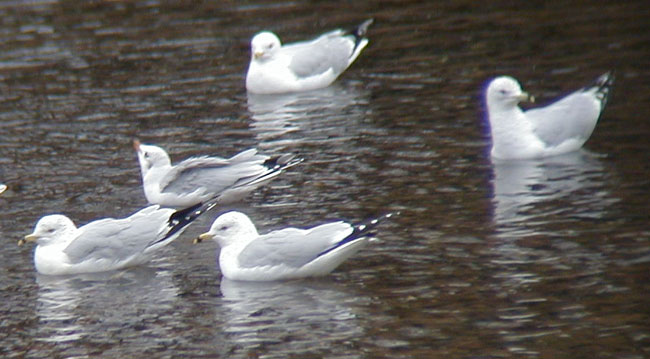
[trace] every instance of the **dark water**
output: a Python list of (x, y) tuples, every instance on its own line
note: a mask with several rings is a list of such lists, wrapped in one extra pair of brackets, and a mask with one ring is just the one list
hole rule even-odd
[[(0, 196), (2, 236), (0, 354), (7, 358), (169, 357), (300, 358), (450, 357), (455, 358), (644, 358), (650, 356), (650, 242), (649, 212), (650, 56), (650, 7), (644, 2), (481, 2), (467, 1), (413, 2), (235, 2), (3, 1), (0, 6), (0, 180), (10, 188)], [(131, 140), (136, 138), (165, 147), (175, 160), (205, 154), (228, 156), (253, 146), (268, 154), (294, 152), (306, 160), (239, 205), (264, 231), (289, 225), (304, 226), (334, 219), (360, 220), (393, 210), (403, 214), (383, 226), (380, 241), (341, 266), (331, 275), (322, 279), (251, 285), (222, 280), (216, 263), (216, 244), (191, 245), (191, 237), (205, 230), (217, 212), (201, 220), (148, 265), (114, 273), (60, 278), (39, 277), (33, 269), (32, 249), (15, 245), (42, 215), (63, 211), (80, 225), (96, 218), (127, 215), (146, 205)], [(611, 68), (618, 72), (612, 98), (584, 152), (551, 159), (503, 165), (491, 163), (481, 93), (486, 80), (505, 73), (516, 77), (542, 103), (584, 85)], [(271, 97), (249, 97), (243, 88), (250, 36), (262, 29), (272, 29), (288, 42), (341, 26), (352, 26), (374, 16), (368, 48), (334, 86), (310, 93)]]

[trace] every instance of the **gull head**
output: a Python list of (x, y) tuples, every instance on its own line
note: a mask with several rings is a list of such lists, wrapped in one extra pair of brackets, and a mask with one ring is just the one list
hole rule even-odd
[(141, 144), (139, 140), (135, 139), (133, 144), (138, 156), (138, 159), (141, 167), (141, 171), (143, 176), (153, 167), (164, 166), (171, 166), (171, 161), (167, 153), (161, 148), (156, 146), (148, 145)]
[(232, 211), (223, 214), (214, 221), (209, 231), (200, 235), (194, 242), (199, 242), (210, 239), (215, 240), (222, 248), (242, 240), (254, 238), (258, 236), (255, 226), (249, 218), (241, 212)]
[(514, 78), (507, 76), (500, 76), (491, 81), (486, 90), (486, 98), (488, 110), (507, 110), (516, 107), (520, 101), (529, 101), (533, 102), (534, 98), (522, 90), (519, 83)]
[(251, 42), (251, 48), (252, 56), (254, 60), (267, 60), (273, 57), (273, 56), (281, 47), (281, 43), (278, 37), (271, 32), (265, 31), (259, 33), (254, 36)]
[(34, 229), (33, 233), (25, 236), (24, 239), (19, 240), (18, 245), (20, 246), (28, 242), (35, 242), (39, 245), (45, 245), (65, 242), (73, 238), (74, 233), (77, 229), (73, 222), (68, 217), (58, 214), (42, 217), (37, 223)]

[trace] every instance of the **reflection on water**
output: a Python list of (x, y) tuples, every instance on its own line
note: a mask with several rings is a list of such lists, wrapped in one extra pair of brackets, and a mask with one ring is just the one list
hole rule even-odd
[[(81, 339), (85, 342), (102, 341), (112, 342), (116, 334), (120, 334), (120, 341), (127, 346), (140, 347), (149, 345), (149, 337), (166, 338), (172, 335), (169, 327), (161, 322), (164, 317), (170, 315), (178, 292), (172, 280), (170, 272), (146, 267), (135, 267), (131, 270), (71, 276), (51, 276), (37, 275), (36, 280), (38, 286), (37, 311), (40, 329), (33, 340), (54, 344), (66, 342), (74, 343)], [(71, 345), (67, 354), (90, 355), (94, 348), (78, 345)]]
[(577, 152), (549, 158), (520, 161), (493, 161), (494, 176), (493, 181), (493, 219), (497, 226), (498, 237), (509, 238), (548, 233), (548, 223), (552, 222), (556, 224), (578, 219), (595, 219), (602, 218), (610, 205), (616, 201), (607, 191), (606, 181), (608, 177), (597, 155), (582, 150)]
[(77, 306), (81, 294), (73, 282), (82, 281), (76, 277), (66, 278), (50, 277), (38, 275), (37, 282), (39, 286), (38, 307), (37, 313), (44, 329), (49, 328), (39, 333), (43, 336), (35, 338), (39, 340), (54, 342), (61, 342), (78, 339), (83, 336), (83, 328), (77, 324), (77, 317), (74, 312)]
[(357, 319), (358, 312), (352, 306), (359, 301), (358, 294), (351, 294), (335, 283), (314, 281), (264, 282), (247, 282), (233, 281), (223, 278), (220, 286), (224, 301), (223, 306), (226, 311), (222, 311), (223, 329), (234, 341), (247, 350), (270, 346), (280, 352), (297, 354), (325, 350), (334, 350), (331, 344), (343, 340), (350, 340), (360, 337), (364, 332)]
[[(307, 142), (316, 143), (335, 138), (340, 142), (353, 135), (347, 132), (340, 133), (341, 127), (349, 127), (356, 126), (362, 119), (364, 105), (368, 103), (366, 90), (352, 84), (336, 84), (329, 87), (308, 92), (277, 95), (266, 95), (248, 94), (248, 107), (252, 119), (251, 128), (259, 142), (261, 148), (270, 148), (281, 149), (287, 147), (295, 147)], [(298, 132), (292, 136), (288, 134)]]
[[(627, 288), (617, 288), (604, 274), (608, 265), (607, 258), (586, 241), (576, 238), (576, 229), (607, 217), (609, 208), (619, 200), (608, 191), (612, 174), (605, 171), (601, 158), (584, 150), (566, 155), (542, 159), (502, 163), (498, 161), (493, 162), (494, 178), (493, 219), (496, 225), (496, 239), (492, 240), (489, 252), (493, 269), (491, 287), (507, 300), (494, 306), (494, 320), (483, 322), (479, 325), (498, 329), (505, 346), (510, 352), (525, 355), (539, 355), (538, 347), (530, 346), (530, 342), (543, 341), (547, 338), (567, 335), (562, 328), (571, 325), (574, 320), (581, 320), (584, 328), (599, 327), (587, 319), (589, 301), (574, 301), (586, 291), (603, 293), (627, 291)], [(612, 327), (600, 326), (601, 331), (612, 331)]]
[[(365, 183), (370, 177), (362, 175), (364, 171), (375, 173), (368, 160), (377, 155), (375, 146), (366, 144), (365, 139), (370, 133), (383, 131), (367, 117), (369, 91), (358, 84), (351, 82), (341, 82), (329, 87), (302, 93), (275, 95), (260, 95), (248, 94), (248, 110), (250, 114), (250, 129), (258, 141), (258, 147), (272, 151), (295, 153), (305, 159), (296, 172), (288, 173), (284, 177), (293, 176), (299, 184), (283, 191), (282, 195), (272, 199), (272, 206), (276, 207), (283, 203), (294, 208), (288, 208), (289, 213), (295, 213), (296, 206), (301, 206), (304, 214), (310, 212), (322, 221), (323, 215), (321, 204), (325, 201), (336, 203), (346, 202), (347, 209), (361, 205), (358, 200), (353, 201), (345, 200), (351, 198), (361, 198), (360, 188), (371, 190)], [(330, 208), (325, 215), (326, 218), (342, 218), (337, 214), (338, 208)], [(320, 204), (316, 207), (309, 204), (314, 201)], [(350, 166), (355, 166), (356, 171), (349, 171)]]

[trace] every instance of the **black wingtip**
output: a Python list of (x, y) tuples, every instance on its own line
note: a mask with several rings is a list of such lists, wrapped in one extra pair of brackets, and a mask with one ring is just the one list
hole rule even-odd
[(292, 154), (287, 154), (267, 159), (263, 164), (266, 167), (272, 170), (276, 171), (280, 171), (291, 167), (303, 162), (303, 158), (297, 158)]
[(604, 108), (607, 103), (609, 98), (609, 94), (610, 90), (613, 85), (615, 78), (614, 71), (609, 71), (602, 75), (596, 80), (596, 84), (597, 88), (596, 94), (599, 99), (601, 103), (601, 107)]
[(583, 88), (583, 91), (588, 91), (590, 92), (595, 90), (594, 94), (601, 103), (601, 111), (608, 102), (610, 90), (613, 85), (615, 79), (615, 75), (613, 70), (612, 70), (605, 73), (600, 76), (594, 81), (589, 85)]
[[(364, 38), (370, 25), (374, 22), (374, 18), (371, 18), (366, 20), (362, 23), (350, 31), (348, 32), (355, 37), (355, 42), (354, 49), (356, 49)], [(354, 51), (351, 52), (354, 53)]]
[(373, 17), (369, 19), (365, 20), (363, 23), (356, 27), (353, 33), (357, 38), (363, 38), (367, 32), (368, 28), (374, 21)]
[(340, 241), (334, 246), (322, 252), (318, 255), (319, 257), (328, 253), (348, 243), (360, 238), (365, 237), (372, 237), (374, 233), (371, 233), (375, 228), (379, 224), (385, 220), (400, 214), (400, 212), (390, 212), (392, 213), (385, 214), (379, 217), (368, 220), (357, 224), (353, 226), (353, 232), (346, 237)]
[(219, 196), (216, 196), (205, 202), (201, 202), (186, 208), (176, 211), (169, 217), (168, 222), (169, 230), (165, 236), (153, 244), (164, 241), (175, 234), (179, 231), (187, 226), (204, 213), (215, 207), (219, 202)]
[(262, 164), (270, 170), (263, 177), (254, 179), (257, 181), (270, 177), (274, 176), (283, 171), (287, 169), (303, 162), (303, 158), (297, 158), (291, 154), (287, 154), (268, 159)]
[(388, 213), (376, 218), (362, 222), (354, 226), (354, 231), (349, 236), (353, 236), (357, 237), (365, 236), (374, 229), (377, 225), (383, 221), (392, 217), (400, 214), (402, 212), (394, 212)]
[(295, 155), (283, 155), (267, 159), (263, 164), (267, 169), (265, 173), (258, 177), (253, 178), (242, 182), (237, 184), (232, 188), (238, 188), (250, 186), (263, 182), (280, 174), (284, 170), (303, 162), (303, 158), (295, 158)]

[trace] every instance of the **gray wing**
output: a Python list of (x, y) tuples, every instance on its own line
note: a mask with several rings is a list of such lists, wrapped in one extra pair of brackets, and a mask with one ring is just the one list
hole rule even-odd
[(125, 219), (104, 219), (92, 222), (79, 228), (79, 235), (64, 249), (64, 253), (68, 256), (72, 263), (78, 263), (90, 259), (110, 259), (118, 262), (141, 253), (151, 244), (156, 242), (167, 229), (167, 223), (174, 210), (165, 208), (161, 209), (156, 205), (145, 208)]
[(336, 74), (342, 73), (349, 65), (351, 56), (355, 46), (355, 40), (353, 35), (344, 35), (344, 31), (336, 30), (335, 31), (325, 34), (310, 42), (298, 43), (286, 45), (281, 50), (292, 58), (288, 68), (299, 77), (304, 78), (319, 75), (327, 71), (331, 68)]
[(161, 181), (161, 192), (182, 193), (191, 193), (201, 188), (206, 189), (212, 193), (218, 193), (239, 183), (244, 182), (265, 172), (263, 164), (267, 157), (263, 155), (258, 155), (256, 149), (251, 149), (242, 152), (229, 159), (224, 159), (216, 157), (200, 157), (188, 159), (176, 165)]
[(529, 121), (533, 124), (535, 133), (542, 141), (551, 146), (556, 146), (569, 139), (582, 139), (586, 141), (592, 133), (602, 109), (600, 101), (591, 93), (582, 91), (577, 91), (545, 107), (533, 109), (526, 111), (525, 115)]
[(298, 268), (312, 261), (322, 253), (332, 247), (352, 233), (353, 229), (350, 225), (344, 222), (334, 222), (306, 230), (291, 228), (272, 232), (259, 237), (247, 245), (237, 257), (242, 267), (272, 266), (284, 264), (290, 267)]
[(599, 117), (607, 102), (610, 89), (614, 81), (614, 74), (610, 71), (598, 77), (593, 84), (575, 92), (546, 107), (530, 110), (524, 113), (534, 126), (534, 131), (543, 141), (552, 146), (556, 146), (569, 139), (587, 140), (593, 131)]

